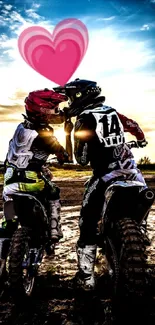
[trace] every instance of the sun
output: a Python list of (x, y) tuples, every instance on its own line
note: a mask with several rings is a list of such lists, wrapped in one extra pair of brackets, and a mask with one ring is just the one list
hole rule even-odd
[(56, 129), (55, 127), (54, 130), (54, 134), (57, 139), (64, 148), (66, 141), (66, 139), (65, 141), (66, 137), (66, 134), (64, 130), (64, 128), (65, 127), (61, 126), (60, 127)]

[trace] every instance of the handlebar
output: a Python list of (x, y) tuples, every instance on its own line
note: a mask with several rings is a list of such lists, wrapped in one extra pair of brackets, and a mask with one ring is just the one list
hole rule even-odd
[(48, 167), (49, 165), (49, 167), (54, 163), (58, 164), (59, 165), (60, 165), (58, 161), (56, 156), (52, 157), (54, 158), (47, 159), (46, 163), (44, 164)]
[[(60, 162), (59, 164), (57, 157), (55, 155), (53, 158), (47, 159), (46, 164), (45, 162), (46, 167), (49, 167), (53, 164), (59, 166), (60, 166)], [(130, 149), (135, 148), (139, 148), (138, 143), (136, 141), (132, 140), (133, 141), (126, 142), (126, 144), (129, 148)], [(65, 165), (65, 162), (64, 163)]]
[[(43, 168), (44, 166), (46, 170), (47, 167), (47, 169), (51, 167), (52, 165), (52, 167), (61, 168), (62, 166), (61, 161), (60, 163), (55, 155), (53, 158), (47, 159), (46, 163), (45, 161)], [(63, 161), (63, 166), (66, 165), (72, 165), (70, 164), (74, 162), (70, 162), (66, 161), (64, 163)]]
[(132, 140), (133, 141), (126, 142), (126, 144), (129, 148), (130, 149), (135, 148), (139, 148), (138, 143), (136, 141)]
[(148, 143), (147, 141), (144, 141), (144, 145), (142, 145), (142, 146), (137, 143), (139, 142), (137, 142), (133, 140), (134, 141), (130, 141), (125, 144), (131, 149), (132, 148), (141, 148), (145, 147)]
[[(49, 159), (49, 160), (46, 161), (45, 165), (47, 168), (51, 166), (52, 164), (54, 167), (58, 167), (56, 166), (60, 167), (61, 164), (59, 163), (56, 156), (53, 156), (55, 157)], [(129, 148), (130, 149), (135, 148), (139, 148), (138, 143), (135, 141), (133, 140), (125, 143)], [(65, 165), (65, 162), (64, 163)]]

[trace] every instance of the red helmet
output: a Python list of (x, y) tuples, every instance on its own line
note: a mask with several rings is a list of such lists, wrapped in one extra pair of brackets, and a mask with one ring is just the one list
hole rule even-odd
[(28, 97), (25, 98), (25, 104), (26, 113), (28, 117), (31, 121), (36, 122), (50, 123), (50, 122), (52, 115), (54, 115), (58, 113), (58, 106), (60, 103), (68, 100), (68, 98), (66, 95), (57, 93), (55, 91), (51, 90), (45, 88), (44, 90), (40, 90), (34, 91), (29, 93)]

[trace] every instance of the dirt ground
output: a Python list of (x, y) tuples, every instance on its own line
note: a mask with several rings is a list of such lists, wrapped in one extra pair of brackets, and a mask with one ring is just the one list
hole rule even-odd
[[(83, 186), (84, 182), (87, 178), (79, 180), (71, 180), (67, 182), (56, 180), (61, 189), (62, 208), (61, 212), (62, 228), (64, 236), (56, 247), (54, 256), (49, 257), (45, 256), (36, 281), (33, 295), (29, 303), (18, 310), (7, 296), (4, 296), (0, 305), (0, 324), (23, 325), (89, 325), (113, 324), (118, 321), (112, 322), (111, 311), (111, 296), (110, 281), (106, 269), (106, 263), (104, 257), (101, 257), (99, 249), (95, 270), (98, 281), (96, 292), (92, 295), (85, 294), (77, 290), (75, 286), (75, 276), (77, 269), (76, 244), (79, 232), (78, 226), (78, 222), (81, 200), (82, 202)], [(136, 318), (132, 314), (132, 324), (143, 324), (151, 325), (155, 324), (155, 296), (148, 305), (140, 308)], [(148, 222), (148, 230), (151, 241), (151, 246), (148, 250), (148, 261), (151, 267), (155, 266), (155, 236), (154, 232), (155, 220), (155, 206), (152, 207)], [(123, 319), (122, 324), (126, 324), (129, 316), (123, 312), (123, 305), (122, 310)]]

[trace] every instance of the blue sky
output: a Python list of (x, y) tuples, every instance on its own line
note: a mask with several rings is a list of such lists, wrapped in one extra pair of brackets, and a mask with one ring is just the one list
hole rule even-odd
[[(153, 66), (155, 69), (155, 64), (153, 56), (155, 48), (155, 0), (140, 0), (136, 1), (132, 0), (128, 1), (128, 0), (121, 1), (121, 0), (110, 1), (106, 0), (78, 0), (77, 3), (71, 0), (64, 1), (64, 0), (53, 1), (39, 0), (36, 2), (29, 0), (6, 0), (4, 1), (0, 1), (0, 34), (3, 35), (3, 39), (7, 37), (12, 38), (17, 37), (17, 30), (26, 23), (34, 24), (43, 23), (46, 25), (53, 26), (57, 24), (61, 20), (70, 17), (74, 17), (80, 19), (86, 23), (88, 29), (92, 30), (105, 29), (109, 28), (113, 29), (113, 33), (117, 35), (121, 40), (126, 39), (131, 40), (134, 42), (145, 42), (147, 49), (152, 53), (152, 57), (145, 68), (151, 70)], [(4, 62), (9, 62), (12, 58), (7, 55), (3, 57)], [(1, 49), (0, 54), (3, 55), (4, 51)]]
[(20, 55), (17, 46), (18, 36), (26, 27), (37, 25), (41, 26), (52, 32), (57, 23), (66, 18), (77, 18), (84, 22), (88, 29), (89, 35), (89, 44), (87, 52), (83, 60), (71, 79), (78, 77), (87, 78), (98, 81), (102, 88), (107, 100), (106, 104), (115, 107), (119, 111), (137, 120), (146, 133), (147, 138), (149, 142), (149, 146), (141, 152), (134, 152), (137, 158), (143, 155), (149, 155), (155, 162), (155, 155), (153, 139), (155, 135), (155, 109), (154, 105), (155, 89), (155, 0), (116, 0), (112, 1), (104, 0), (80, 0), (76, 1), (70, 0), (55, 0), (51, 1), (41, 0), (6, 0), (0, 2), (0, 74), (2, 83), (0, 97), (0, 136), (4, 138), (4, 147), (1, 154), (0, 161), (5, 154), (8, 142), (16, 125), (21, 119), (21, 114), (23, 111), (23, 100), (29, 91), (46, 87), (52, 88), (55, 84), (50, 81), (39, 74), (26, 64)]

